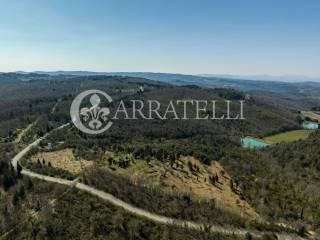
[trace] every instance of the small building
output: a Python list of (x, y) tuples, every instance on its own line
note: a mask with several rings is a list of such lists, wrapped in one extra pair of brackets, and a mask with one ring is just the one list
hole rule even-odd
[(264, 148), (272, 145), (260, 139), (258, 139), (251, 137), (246, 137), (241, 139), (241, 146), (245, 148), (255, 149), (259, 149)]
[(47, 146), (47, 148), (48, 150), (52, 150), (52, 143), (50, 141)]
[(319, 124), (315, 122), (308, 121), (304, 121), (302, 125), (304, 129), (317, 129), (319, 128)]
[(140, 93), (144, 92), (144, 87), (143, 86), (139, 86), (138, 91), (138, 93)]

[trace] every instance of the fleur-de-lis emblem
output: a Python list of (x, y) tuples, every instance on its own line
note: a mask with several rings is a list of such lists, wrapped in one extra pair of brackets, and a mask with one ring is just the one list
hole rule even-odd
[[(87, 90), (78, 94), (74, 99), (71, 104), (70, 111), (70, 116), (75, 127), (84, 133), (89, 134), (102, 134), (112, 126), (113, 122), (107, 117), (110, 113), (109, 108), (100, 106), (102, 105), (101, 97), (106, 100), (102, 102), (111, 103), (113, 99), (105, 92), (100, 90), (92, 89), (91, 90)], [(90, 98), (91, 107), (81, 107), (81, 105), (87, 97), (91, 97)]]
[(93, 94), (90, 98), (90, 102), (92, 106), (90, 108), (86, 107), (82, 108), (81, 107), (80, 114), (85, 122), (88, 122), (88, 126), (92, 129), (96, 130), (101, 128), (104, 122), (108, 120), (107, 116), (108, 116), (110, 112), (109, 108), (105, 107), (100, 107), (101, 100), (99, 96), (97, 94)]

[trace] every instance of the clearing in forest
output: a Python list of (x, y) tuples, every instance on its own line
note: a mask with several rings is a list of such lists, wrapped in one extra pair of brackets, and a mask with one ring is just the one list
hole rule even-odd
[(315, 112), (311, 111), (301, 111), (301, 113), (302, 117), (306, 118), (307, 117), (311, 119), (313, 121), (315, 121), (320, 122), (320, 115)]
[(267, 137), (263, 138), (264, 141), (274, 144), (282, 142), (290, 142), (294, 141), (307, 139), (311, 133), (312, 133), (317, 130), (293, 130), (295, 131), (290, 131), (282, 133)]
[(50, 164), (52, 167), (61, 169), (71, 172), (69, 173), (77, 174), (79, 173), (84, 169), (92, 165), (94, 163), (91, 161), (89, 161), (81, 159), (76, 159), (74, 156), (72, 149), (67, 148), (69, 149), (57, 150), (59, 151), (45, 152), (41, 152), (31, 157), (32, 161), (36, 162), (39, 160), (41, 163)]
[[(190, 194), (193, 197), (198, 200), (205, 199), (209, 200), (214, 199), (217, 205), (232, 212), (235, 212), (241, 215), (256, 219), (260, 218), (256, 211), (240, 196), (242, 195), (241, 190), (237, 184), (233, 182), (231, 178), (221, 165), (214, 160), (210, 166), (204, 165), (198, 160), (190, 156), (182, 156), (172, 164), (168, 162), (164, 162), (154, 159), (148, 162), (142, 160), (132, 159), (132, 156), (131, 156), (126, 159), (131, 159), (131, 163), (126, 168), (117, 167), (115, 163), (108, 167), (110, 170), (115, 171), (119, 174), (127, 176), (137, 184), (141, 184), (142, 183), (151, 187), (158, 187), (164, 190)], [(118, 154), (112, 154), (114, 159), (119, 158)], [(107, 155), (110, 156), (111, 152), (107, 151)], [(124, 158), (123, 154), (120, 158)]]

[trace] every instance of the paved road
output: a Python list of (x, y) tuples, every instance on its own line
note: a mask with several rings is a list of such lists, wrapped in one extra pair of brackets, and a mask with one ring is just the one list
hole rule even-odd
[[(172, 218), (156, 214), (134, 206), (121, 200), (110, 194), (79, 182), (77, 179), (72, 181), (55, 177), (46, 176), (23, 169), (21, 172), (22, 174), (30, 177), (39, 179), (45, 181), (64, 185), (72, 187), (79, 189), (104, 200), (105, 200), (114, 205), (122, 208), (129, 212), (146, 218), (155, 222), (172, 225), (184, 227), (197, 230), (200, 230), (204, 228), (204, 224), (189, 221), (185, 221)], [(216, 233), (225, 234), (229, 234), (244, 235), (249, 232), (252, 235), (256, 237), (261, 237), (265, 234), (270, 234), (270, 232), (265, 232), (242, 229), (237, 229), (232, 227), (228, 227), (213, 225), (211, 227), (211, 231)], [(17, 166), (18, 161), (34, 146), (38, 145), (41, 140), (45, 139), (48, 135), (48, 134), (43, 137), (38, 139), (32, 143), (15, 156), (12, 160), (12, 165)], [(277, 235), (279, 240), (300, 240), (304, 238), (302, 238), (296, 235), (283, 233), (278, 233)], [(56, 129), (64, 128), (70, 124), (66, 124)]]

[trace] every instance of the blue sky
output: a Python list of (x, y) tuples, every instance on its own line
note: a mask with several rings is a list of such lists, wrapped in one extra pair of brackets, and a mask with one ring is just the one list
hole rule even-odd
[(193, 73), (244, 74), (267, 74), (278, 75), (293, 74), (320, 77), (320, 1), (270, 0), (229, 0), (89, 0), (37, 0), (22, 1), (16, 0), (0, 0), (0, 71), (68, 70), (117, 71), (143, 71)]

